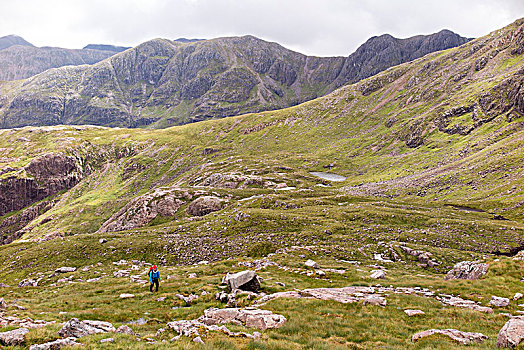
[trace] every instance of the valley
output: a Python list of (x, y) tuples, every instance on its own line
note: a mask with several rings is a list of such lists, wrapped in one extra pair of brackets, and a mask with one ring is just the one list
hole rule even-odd
[[(517, 339), (523, 309), (524, 257), (524, 164), (524, 19), (483, 37), (397, 65), (352, 84), (334, 86), (331, 93), (296, 105), (279, 105), (282, 109), (253, 112), (160, 129), (112, 127), (101, 125), (49, 125), (0, 129), (0, 231), (3, 243), (0, 247), (0, 295), (6, 303), (0, 322), (5, 333), (17, 328), (27, 317), (51, 322), (27, 331), (17, 349), (67, 338), (57, 335), (72, 319), (110, 322), (115, 329), (73, 338), (91, 349), (165, 349), (177, 348), (242, 349), (447, 349), (451, 348), (492, 349)], [(222, 280), (227, 274), (253, 270), (262, 278), (257, 291), (228, 291)], [(231, 319), (219, 330), (219, 322), (207, 316), (227, 306), (239, 308), (238, 313), (268, 310), (277, 315), (251, 319)], [(149, 293), (147, 275), (149, 264), (158, 265), (163, 278), (158, 294)], [(445, 335), (414, 336), (429, 329), (454, 329), (469, 333), (454, 340)], [(83, 68), (67, 68), (31, 78), (45, 88), (47, 74), (71, 71), (64, 82)], [(8, 94), (32, 82), (11, 82), (1, 87)], [(501, 331), (509, 321), (516, 323), (517, 335), (512, 337)], [(172, 43), (154, 41), (146, 46), (172, 47)], [(115, 332), (119, 326), (129, 326), (133, 333)], [(425, 313), (410, 317), (405, 310), (421, 310)], [(472, 278), (470, 269), (485, 269)]]

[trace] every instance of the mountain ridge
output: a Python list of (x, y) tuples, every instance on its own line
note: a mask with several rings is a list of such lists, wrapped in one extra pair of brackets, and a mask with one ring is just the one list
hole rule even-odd
[[(287, 49), (277, 43), (272, 43), (250, 36), (221, 38), (185, 43), (163, 39), (154, 39), (93, 66), (45, 72), (22, 82), (9, 84), (9, 92), (0, 95), (0, 126), (4, 128), (27, 125), (85, 124), (132, 127), (161, 127), (252, 112), (284, 108), (322, 96), (344, 85), (372, 75), (390, 66), (425, 54), (440, 47), (447, 48), (451, 39), (457, 46), (468, 41), (458, 35), (440, 32), (429, 36), (418, 36), (413, 39), (392, 39), (376, 44), (374, 40), (347, 57), (321, 57), (307, 56)], [(63, 80), (68, 82), (65, 88)]]

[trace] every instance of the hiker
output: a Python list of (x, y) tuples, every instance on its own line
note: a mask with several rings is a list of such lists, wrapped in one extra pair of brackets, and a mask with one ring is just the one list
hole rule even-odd
[(158, 270), (156, 265), (154, 265), (149, 271), (150, 287), (150, 291), (153, 292), (153, 287), (155, 284), (155, 292), (158, 292), (159, 287), (159, 283), (161, 279), (160, 276), (160, 274)]

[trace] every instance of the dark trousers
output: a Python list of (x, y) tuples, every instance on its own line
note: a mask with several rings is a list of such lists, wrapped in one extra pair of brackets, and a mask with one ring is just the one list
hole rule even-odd
[(150, 285), (150, 291), (153, 292), (153, 286), (156, 286), (155, 291), (158, 292), (159, 286), (159, 281), (158, 279), (154, 279), (152, 283)]

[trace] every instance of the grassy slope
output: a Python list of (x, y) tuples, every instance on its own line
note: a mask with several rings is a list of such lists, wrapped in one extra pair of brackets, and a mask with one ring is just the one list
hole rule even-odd
[[(374, 252), (389, 253), (380, 240), (399, 251), (399, 242), (431, 252), (442, 264), (434, 269), (423, 269), (403, 254), (404, 263), (389, 264), (387, 284), (425, 286), (488, 303), (490, 295), (511, 296), (521, 287), (522, 263), (503, 257), (481, 281), (442, 281), (442, 274), (457, 261), (472, 259), (495, 259), (486, 252), (507, 251), (524, 241), (522, 163), (522, 117), (510, 120), (503, 113), (464, 136), (443, 133), (434, 126), (434, 119), (445, 110), (477, 101), (478, 97), (523, 68), (524, 56), (511, 55), (512, 43), (507, 44), (479, 73), (470, 68), (466, 77), (455, 83), (451, 79), (491, 50), (498, 40), (515, 31), (518, 23), (459, 48), (430, 55), (305, 104), (288, 109), (205, 122), (162, 130), (139, 130), (73, 127), (56, 128), (30, 128), (0, 131), (1, 166), (21, 167), (45, 151), (82, 155), (92, 173), (79, 184), (58, 197), (59, 203), (28, 226), (34, 227), (20, 241), (0, 248), (1, 276), (11, 285), (38, 272), (49, 272), (62, 265), (83, 266), (99, 262), (106, 266), (121, 259), (161, 262), (180, 278), (193, 269), (201, 276), (196, 280), (181, 278), (166, 282), (163, 291), (172, 304), (175, 291), (196, 292), (201, 288), (216, 293), (219, 278), (234, 263), (223, 258), (262, 254), (290, 245), (316, 245), (323, 266), (340, 267), (340, 259), (370, 263)], [(455, 345), (438, 337), (413, 346), (408, 339), (413, 332), (437, 326), (484, 332), (492, 339), (478, 348), (491, 348), (505, 317), (440, 306), (437, 302), (415, 297), (391, 296), (385, 309), (316, 301), (274, 301), (267, 306), (290, 319), (284, 328), (264, 333), (262, 341), (248, 343), (212, 334), (207, 347), (296, 348), (401, 348), (410, 347), (447, 348)], [(162, 321), (199, 316), (206, 307), (216, 305), (211, 294), (192, 308), (171, 310), (171, 304), (158, 306), (152, 297), (125, 279), (113, 279), (94, 284), (81, 283), (51, 288), (52, 280), (43, 280), (44, 287), (2, 291), (8, 300), (18, 299), (30, 309), (21, 314), (49, 319), (64, 320), (72, 316), (102, 319), (120, 323), (150, 312)], [(226, 209), (197, 219), (187, 218), (182, 209), (174, 218), (157, 218), (148, 227), (123, 233), (95, 234), (99, 226), (130, 199), (160, 186), (175, 186), (217, 194), (230, 200)], [(329, 275), (331, 283), (272, 269), (263, 273), (266, 291), (319, 286), (338, 286), (371, 282), (361, 278), (369, 272), (349, 268), (345, 276)], [(232, 189), (192, 187), (211, 173), (234, 173), (256, 175), (297, 189), (285, 191), (258, 188)], [(349, 178), (326, 189), (315, 184), (328, 183), (309, 175), (308, 171), (321, 171), (332, 162), (335, 166), (332, 171)], [(422, 319), (406, 318), (401, 309), (408, 307), (421, 307), (429, 314)], [(54, 338), (56, 328), (31, 332), (33, 341)], [(411, 149), (404, 143), (411, 133), (424, 138), (423, 145)], [(287, 266), (299, 266), (298, 253), (276, 257)], [(148, 346), (122, 336), (111, 347)], [(133, 163), (144, 168), (125, 180), (121, 174)], [(184, 266), (204, 259), (216, 261), (212, 268)], [(117, 295), (128, 290), (136, 294), (139, 300), (119, 301)], [(66, 237), (38, 243), (38, 238), (57, 232)], [(364, 97), (362, 88), (376, 83), (383, 87)], [(482, 208), (485, 212), (462, 211), (448, 204)], [(159, 324), (136, 328), (143, 334), (157, 331)], [(451, 122), (458, 124), (471, 122), (467, 114)], [(270, 283), (276, 279), (286, 283), (286, 289)], [(94, 349), (99, 335), (86, 340)], [(502, 214), (508, 221), (493, 220), (493, 214)], [(219, 152), (203, 155), (203, 148), (213, 148)], [(234, 220), (239, 212), (250, 215), (242, 220)], [(75, 279), (93, 275), (76, 272)], [(110, 240), (104, 245), (97, 244), (100, 237)], [(515, 302), (504, 311), (515, 312)], [(194, 346), (184, 339), (180, 347)], [(53, 218), (48, 223), (38, 225), (44, 218)], [(25, 136), (30, 142), (16, 141)]]

